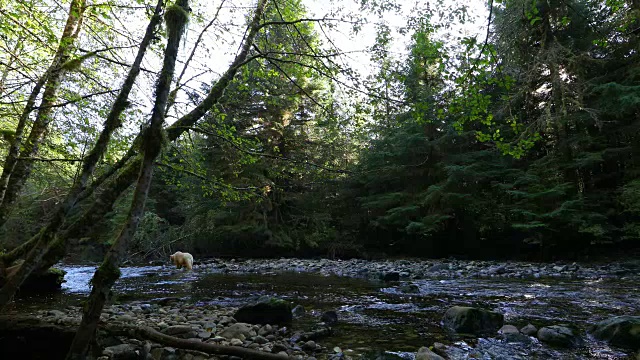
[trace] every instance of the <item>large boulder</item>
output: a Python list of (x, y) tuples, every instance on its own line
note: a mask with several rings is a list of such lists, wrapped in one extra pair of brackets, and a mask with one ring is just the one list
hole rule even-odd
[(551, 325), (553, 326), (544, 327), (538, 330), (537, 336), (539, 340), (550, 345), (560, 347), (571, 347), (575, 346), (579, 344), (580, 340), (578, 336), (574, 334), (573, 330), (565, 326), (559, 325)]
[(504, 316), (501, 314), (477, 308), (469, 307), (455, 306), (447, 310), (443, 318), (443, 323), (446, 328), (459, 333), (467, 333), (479, 335), (490, 334), (494, 333), (503, 326)]
[[(50, 268), (43, 272), (35, 272), (27, 278), (21, 286), (19, 290), (23, 292), (36, 293), (54, 292), (61, 289), (61, 285), (65, 282), (64, 277), (67, 273), (63, 270), (54, 268)], [(16, 271), (21, 265), (21, 260), (20, 262), (6, 269), (7, 273), (11, 274)], [(0, 287), (4, 286), (6, 279), (0, 276)]]
[(234, 315), (234, 317), (237, 321), (252, 324), (274, 324), (281, 325), (291, 323), (293, 318), (292, 313), (292, 307), (290, 303), (284, 300), (275, 298), (263, 297), (254, 304), (242, 306)]
[(590, 333), (597, 339), (606, 341), (611, 344), (617, 346), (636, 350), (640, 349), (640, 316), (619, 316), (607, 319), (596, 324), (590, 329)]

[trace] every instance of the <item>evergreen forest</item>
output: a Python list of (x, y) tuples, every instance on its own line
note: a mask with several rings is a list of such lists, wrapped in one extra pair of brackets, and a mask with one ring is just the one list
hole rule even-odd
[[(443, 257), (546, 260), (579, 258), (640, 248), (640, 2), (633, 0), (496, 0), (474, 4), (458, 1), (406, 4), (400, 1), (363, 0), (348, 6), (328, 1), (326, 13), (310, 12), (319, 5), (301, 0), (152, 2), (141, 0), (0, 0), (0, 246), (4, 266), (25, 258), (19, 278), (64, 259), (102, 261), (103, 256), (113, 256), (112, 265), (167, 257), (177, 249), (187, 249), (197, 257), (328, 257), (332, 258)], [(353, 49), (337, 37), (374, 40)]]

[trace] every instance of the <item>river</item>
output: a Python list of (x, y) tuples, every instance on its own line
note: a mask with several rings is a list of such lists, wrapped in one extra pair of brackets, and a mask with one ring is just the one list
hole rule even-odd
[[(420, 346), (428, 346), (437, 341), (458, 347), (460, 358), (471, 357), (472, 348), (482, 349), (479, 353), (484, 358), (591, 359), (624, 359), (631, 355), (590, 338), (584, 331), (594, 322), (616, 315), (638, 315), (640, 300), (638, 296), (638, 277), (566, 278), (515, 279), (507, 277), (485, 278), (448, 278), (441, 276), (386, 282), (367, 276), (356, 277), (340, 276), (302, 268), (284, 271), (229, 271), (228, 267), (207, 267), (188, 272), (180, 271), (168, 266), (136, 266), (122, 268), (122, 276), (115, 286), (116, 302), (143, 301), (167, 297), (179, 297), (183, 301), (198, 304), (214, 304), (226, 307), (239, 307), (263, 295), (276, 296), (304, 306), (307, 313), (292, 324), (293, 329), (311, 328), (323, 311), (336, 310), (340, 319), (333, 336), (320, 340), (324, 346), (336, 346), (358, 353), (385, 352), (409, 359)], [(472, 339), (453, 336), (442, 329), (440, 322), (445, 311), (453, 305), (476, 306), (505, 314), (505, 323), (521, 327), (530, 323), (539, 327), (557, 324), (569, 324), (581, 330), (585, 342), (578, 348), (567, 350), (550, 348), (532, 338), (533, 342), (526, 344), (508, 344), (497, 339)], [(17, 306), (22, 311), (77, 305), (89, 292), (89, 281), (96, 266), (61, 265), (67, 273), (60, 293), (45, 297), (22, 297)]]

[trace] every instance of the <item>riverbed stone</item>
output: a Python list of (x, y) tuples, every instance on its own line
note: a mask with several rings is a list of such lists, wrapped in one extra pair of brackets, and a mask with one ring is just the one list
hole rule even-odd
[(267, 336), (273, 333), (274, 331), (274, 327), (269, 324), (267, 324), (259, 328), (257, 334), (261, 336)]
[(302, 345), (302, 349), (311, 351), (315, 350), (317, 346), (314, 340), (309, 340)]
[(254, 337), (253, 341), (258, 344), (263, 345), (268, 343), (270, 341), (264, 337), (260, 335), (259, 335), (255, 337)]
[(237, 321), (252, 324), (290, 324), (293, 318), (291, 304), (284, 300), (276, 298), (261, 298), (257, 303), (241, 307), (234, 315), (234, 317)]
[(521, 333), (515, 326), (511, 325), (504, 325), (498, 332), (500, 335), (500, 337), (509, 343), (531, 343), (532, 341), (531, 337), (528, 336)]
[(553, 325), (539, 329), (537, 335), (538, 339), (543, 342), (553, 346), (564, 347), (571, 347), (579, 344), (579, 337), (568, 327), (560, 325)]
[(296, 305), (292, 310), (292, 314), (294, 318), (298, 318), (304, 316), (306, 311), (305, 310), (304, 306), (300, 305)]
[(425, 347), (421, 347), (416, 354), (415, 359), (416, 360), (445, 360), (444, 358), (430, 350), (429, 348)]
[(139, 350), (137, 346), (130, 344), (121, 344), (119, 345), (107, 347), (103, 350), (102, 354), (108, 357), (113, 360), (131, 360), (138, 359), (140, 355), (139, 354)]
[(170, 326), (162, 330), (162, 333), (173, 336), (190, 332), (192, 331), (192, 327), (185, 325), (173, 325), (175, 326)]
[(338, 320), (338, 316), (337, 312), (333, 311), (326, 311), (321, 315), (321, 319), (326, 325), (331, 326), (337, 324)]
[(494, 333), (503, 326), (504, 315), (494, 312), (478, 308), (459, 306), (454, 306), (446, 311), (443, 318), (443, 323), (445, 327), (458, 333), (468, 333), (477, 335), (490, 334)]
[(504, 334), (519, 333), (519, 330), (514, 325), (510, 325), (508, 324), (503, 326), (498, 330), (499, 335), (500, 334)]
[(531, 324), (527, 324), (527, 325), (521, 328), (520, 331), (523, 334), (529, 336), (536, 336), (538, 330), (535, 326)]
[(224, 329), (219, 335), (227, 339), (239, 339), (243, 340), (248, 337), (255, 335), (251, 325), (244, 323), (236, 323)]
[(388, 272), (383, 274), (382, 276), (382, 280), (385, 281), (399, 281), (400, 279), (400, 273), (396, 271), (391, 271), (393, 272)]
[(407, 283), (409, 284), (404, 284), (398, 289), (402, 292), (408, 294), (416, 294), (420, 292), (418, 285), (411, 283)]
[(211, 333), (215, 332), (217, 327), (215, 323), (211, 321), (206, 321), (201, 323), (202, 328), (204, 331), (211, 332)]
[(197, 333), (197, 337), (201, 339), (207, 339), (211, 337), (212, 333), (209, 331), (200, 331)]
[(613, 345), (625, 348), (636, 350), (640, 349), (640, 316), (617, 316), (602, 321), (596, 324), (590, 329), (590, 333), (597, 339), (605, 341)]

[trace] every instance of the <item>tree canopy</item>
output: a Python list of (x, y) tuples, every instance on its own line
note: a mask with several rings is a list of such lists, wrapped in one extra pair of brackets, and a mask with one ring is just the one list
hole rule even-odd
[[(190, 3), (190, 15), (163, 111), (163, 146), (153, 165), (156, 169), (137, 229), (128, 243), (128, 254), (138, 258), (162, 257), (177, 247), (208, 255), (278, 256), (283, 255), (371, 256), (574, 257), (605, 249), (637, 247), (640, 233), (639, 131), (640, 95), (638, 45), (640, 8), (636, 1), (549, 1), (493, 0), (475, 23), (468, 4), (452, 1), (435, 8), (398, 2), (363, 1), (346, 8), (328, 6), (324, 14), (312, 14), (313, 1), (268, 1), (257, 19), (253, 17), (261, 2), (242, 5), (225, 1)], [(20, 258), (43, 237), (43, 218), (53, 241), (64, 246), (49, 262), (66, 255), (84, 257), (112, 246), (129, 216), (146, 145), (144, 140), (158, 92), (170, 23), (147, 26), (156, 5), (134, 0), (42, 2), (0, 0), (0, 152), (2, 163), (0, 218), (6, 262)], [(147, 49), (125, 97), (122, 92), (146, 31), (151, 31)], [(336, 40), (345, 32), (352, 38), (373, 38), (373, 42), (355, 50)], [(160, 5), (162, 14), (174, 3)], [(473, 36), (464, 26), (477, 26)]]

